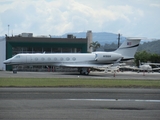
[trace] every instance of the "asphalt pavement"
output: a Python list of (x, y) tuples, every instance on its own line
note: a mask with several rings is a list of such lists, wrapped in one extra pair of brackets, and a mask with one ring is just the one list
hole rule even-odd
[[(52, 120), (114, 120), (160, 120), (160, 89), (155, 89), (133, 88), (11, 88), (5, 88), (1, 87), (0, 90), (0, 119), (5, 120)], [(146, 73), (124, 72), (115, 73), (92, 72), (88, 75), (80, 75), (76, 72), (18, 72), (17, 74), (13, 74), (13, 72), (4, 71), (0, 71), (0, 76), (2, 79), (6, 77), (10, 77), (15, 78), (19, 77), (30, 78), (76, 78), (109, 79), (125, 79), (160, 80), (160, 73)]]
[(99, 120), (127, 120), (125, 119), (134, 120), (159, 120), (160, 116), (160, 89), (143, 89), (138, 88), (134, 89), (124, 88), (0, 88), (0, 119), (7, 120), (24, 120), (33, 119), (48, 120), (52, 119), (57, 120)]
[(18, 78), (16, 77), (29, 78), (89, 78), (98, 79), (96, 78), (101, 79), (139, 79), (144, 80), (142, 79), (147, 80), (145, 79), (150, 80), (160, 80), (160, 73), (151, 73), (145, 72), (147, 73), (139, 72), (141, 73), (133, 72), (118, 72), (115, 74), (110, 72), (106, 73), (102, 72), (92, 72), (88, 75), (81, 75), (77, 72), (18, 72), (15, 74), (11, 71), (0, 71), (0, 77), (14, 77)]

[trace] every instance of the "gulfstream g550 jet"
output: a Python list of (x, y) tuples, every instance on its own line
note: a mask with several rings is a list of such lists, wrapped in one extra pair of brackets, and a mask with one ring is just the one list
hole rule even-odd
[(112, 52), (101, 52), (83, 53), (53, 53), (47, 54), (43, 53), (25, 54), (18, 54), (11, 58), (4, 61), (4, 64), (11, 65), (48, 65), (65, 67), (69, 67), (78, 68), (80, 74), (89, 74), (90, 71), (89, 70), (90, 68), (105, 67), (103, 68), (107, 67), (108, 64), (113, 64), (118, 62), (122, 60), (126, 60), (133, 59), (134, 57), (134, 55), (139, 45), (141, 39), (139, 38), (127, 38), (117, 50)]

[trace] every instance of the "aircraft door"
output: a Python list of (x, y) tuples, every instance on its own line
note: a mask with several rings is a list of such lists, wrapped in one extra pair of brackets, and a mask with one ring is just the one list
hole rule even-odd
[(95, 61), (98, 61), (98, 54), (95, 54)]

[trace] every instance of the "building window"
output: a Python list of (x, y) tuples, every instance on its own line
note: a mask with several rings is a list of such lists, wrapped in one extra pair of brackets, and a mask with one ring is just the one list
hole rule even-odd
[(72, 48), (62, 48), (62, 53), (72, 53)]
[(47, 53), (51, 53), (51, 48), (43, 48), (43, 52)]
[(62, 53), (62, 48), (52, 48), (52, 53)]

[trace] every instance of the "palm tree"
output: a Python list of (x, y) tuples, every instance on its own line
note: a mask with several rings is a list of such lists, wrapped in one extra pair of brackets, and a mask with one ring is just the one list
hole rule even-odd
[(93, 50), (93, 51), (97, 51), (95, 50), (100, 47), (100, 44), (97, 40), (96, 42), (92, 42), (89, 47), (90, 49), (92, 46)]

